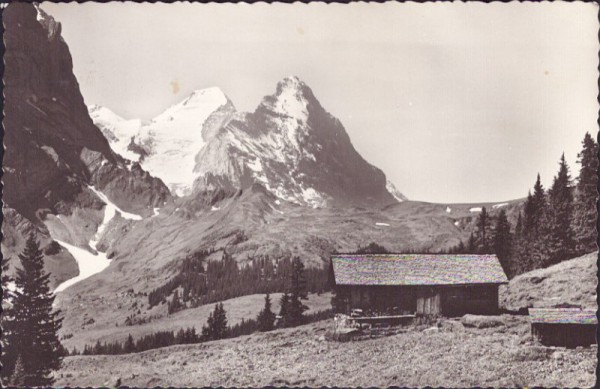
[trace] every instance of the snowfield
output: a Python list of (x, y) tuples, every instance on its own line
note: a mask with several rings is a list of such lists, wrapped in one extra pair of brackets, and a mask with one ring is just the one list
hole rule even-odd
[[(181, 102), (172, 106), (146, 124), (142, 124), (140, 119), (125, 120), (107, 108), (93, 105), (88, 108), (91, 117), (94, 122), (102, 131), (108, 140), (113, 151), (130, 160), (139, 162), (142, 168), (152, 175), (161, 179), (169, 188), (174, 195), (181, 196), (189, 194), (193, 183), (198, 174), (194, 172), (195, 157), (205, 145), (207, 140), (203, 130), (210, 117), (229, 101), (225, 95), (219, 88), (213, 87), (205, 89), (197, 90)], [(129, 147), (132, 141), (147, 154), (142, 158), (140, 154), (132, 151)]]
[(481, 212), (482, 210), (482, 208), (480, 207), (473, 207), (472, 209), (471, 207), (469, 211), (472, 212)]
[(105, 253), (97, 251), (97, 244), (111, 220), (115, 217), (116, 213), (119, 212), (123, 218), (133, 220), (142, 220), (141, 216), (133, 213), (125, 212), (109, 200), (105, 194), (99, 191), (92, 186), (88, 186), (106, 205), (104, 211), (104, 217), (95, 234), (89, 242), (89, 246), (97, 253), (92, 253), (86, 249), (80, 248), (62, 241), (55, 239), (54, 240), (67, 250), (76, 260), (79, 270), (79, 275), (60, 284), (53, 292), (58, 293), (75, 284), (102, 271), (108, 267), (110, 262)]
[(381, 222), (376, 222), (375, 224), (378, 226), (390, 226), (390, 224)]
[[(139, 215), (127, 212), (122, 210), (112, 202), (108, 198), (105, 194), (99, 191), (92, 186), (87, 187), (92, 190), (106, 205), (105, 215), (105, 219), (106, 223), (114, 217), (116, 210), (120, 213), (123, 218), (133, 220), (142, 220), (142, 217)], [(107, 214), (110, 215), (107, 222)], [(105, 222), (104, 224), (100, 227), (105, 227)]]
[(53, 239), (68, 251), (75, 259), (79, 268), (79, 275), (60, 284), (54, 291), (54, 293), (58, 293), (75, 284), (102, 271), (108, 267), (111, 261), (107, 258), (105, 253), (99, 252), (94, 254), (87, 250), (80, 248), (59, 240)]

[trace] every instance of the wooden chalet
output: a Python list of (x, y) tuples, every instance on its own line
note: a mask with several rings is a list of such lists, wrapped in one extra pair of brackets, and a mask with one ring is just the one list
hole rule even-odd
[(460, 316), (467, 313), (480, 314), (493, 314), (498, 312), (498, 286), (507, 283), (508, 279), (495, 255), (461, 255), (419, 254), (351, 255), (339, 254), (331, 257), (338, 296), (344, 296), (348, 313), (353, 309), (361, 309), (365, 311), (412, 313), (431, 316)]
[(579, 346), (587, 346), (597, 343), (596, 335), (598, 323), (595, 310), (585, 310), (578, 308), (530, 308), (529, 313), (531, 324), (532, 335), (540, 341), (543, 345), (552, 346), (557, 346), (573, 348)]

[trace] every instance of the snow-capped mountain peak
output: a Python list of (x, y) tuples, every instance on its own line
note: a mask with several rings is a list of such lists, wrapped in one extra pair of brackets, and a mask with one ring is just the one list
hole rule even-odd
[(216, 87), (213, 87), (194, 91), (180, 102), (173, 105), (144, 125), (139, 119), (125, 120), (108, 109), (95, 105), (89, 107), (90, 116), (105, 135), (114, 151), (126, 158), (139, 162), (143, 169), (163, 180), (173, 194), (181, 196), (189, 194), (196, 175), (194, 169), (196, 156), (216, 132), (235, 112), (235, 108), (222, 90)]
[(88, 112), (94, 123), (101, 131), (108, 141), (113, 151), (127, 159), (138, 161), (140, 156), (129, 148), (133, 137), (137, 135), (142, 125), (139, 119), (126, 120), (108, 108), (98, 105), (89, 105)]
[[(186, 98), (180, 102), (175, 104), (151, 120), (154, 122), (168, 122), (176, 119), (181, 123), (202, 125), (204, 121), (209, 115), (221, 106), (231, 102), (219, 87), (212, 87), (204, 89), (199, 89), (194, 91)], [(183, 133), (178, 135), (193, 136), (193, 131), (187, 131), (184, 129)]]
[(234, 117), (208, 143), (196, 159), (196, 170), (199, 174), (194, 190), (201, 192), (218, 187), (225, 187), (229, 189), (246, 188), (257, 182), (281, 199), (295, 203), (318, 207), (336, 204), (385, 205), (394, 202), (395, 198), (386, 189), (385, 175), (362, 158), (354, 148), (340, 121), (327, 112), (320, 104), (309, 87), (297, 77), (291, 75), (278, 82), (275, 93), (264, 97), (254, 112)]
[(273, 112), (285, 116), (291, 117), (301, 121), (306, 121), (308, 114), (308, 102), (303, 92), (304, 89), (307, 88), (305, 83), (300, 80), (297, 76), (288, 76), (277, 84), (277, 88), (275, 94), (264, 99), (262, 103), (264, 107), (268, 108)]

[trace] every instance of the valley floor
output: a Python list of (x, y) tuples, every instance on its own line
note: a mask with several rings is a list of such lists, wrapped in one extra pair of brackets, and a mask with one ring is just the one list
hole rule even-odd
[(342, 343), (325, 340), (325, 333), (333, 325), (331, 319), (291, 329), (286, 329), (194, 345), (181, 345), (134, 354), (117, 356), (78, 356), (65, 358), (63, 369), (58, 372), (56, 386), (92, 386), (115, 385), (119, 379), (121, 385), (147, 387), (162, 386), (312, 386), (368, 386), (385, 387), (393, 385), (406, 386), (496, 386), (590, 387), (594, 385), (597, 360), (597, 347), (580, 349), (549, 348), (532, 344), (529, 340), (529, 324), (526, 316), (505, 316), (501, 317), (505, 325), (499, 327), (482, 329), (463, 327), (459, 320), (445, 319), (438, 330), (426, 332), (427, 326), (411, 326), (406, 328), (406, 332), (387, 337)]

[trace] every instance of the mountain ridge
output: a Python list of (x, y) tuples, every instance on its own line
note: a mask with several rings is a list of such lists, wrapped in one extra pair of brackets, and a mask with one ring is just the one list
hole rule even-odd
[[(275, 93), (264, 97), (253, 112), (238, 112), (229, 98), (219, 89), (215, 87), (195, 91), (144, 125), (138, 119), (126, 120), (104, 107), (89, 106), (90, 116), (107, 137), (114, 151), (141, 164), (143, 168), (161, 178), (170, 187), (171, 192), (179, 196), (191, 195), (223, 189), (229, 191), (247, 188), (254, 183), (259, 183), (282, 200), (317, 207), (333, 203), (367, 206), (385, 205), (407, 199), (385, 177), (382, 171), (367, 163), (354, 148), (340, 121), (325, 111), (308, 86), (296, 76), (289, 76), (278, 82)], [(160, 164), (162, 171), (148, 161), (149, 155), (157, 155), (164, 128), (173, 130), (169, 135), (181, 150), (182, 139), (193, 145), (185, 151), (179, 151), (174, 148), (166, 151), (174, 154), (172, 162), (157, 156), (154, 165)], [(182, 123), (181, 128), (171, 126), (161, 128), (160, 123), (169, 122)], [(190, 172), (190, 156), (194, 153), (194, 164)], [(177, 182), (172, 175), (186, 176)]]

